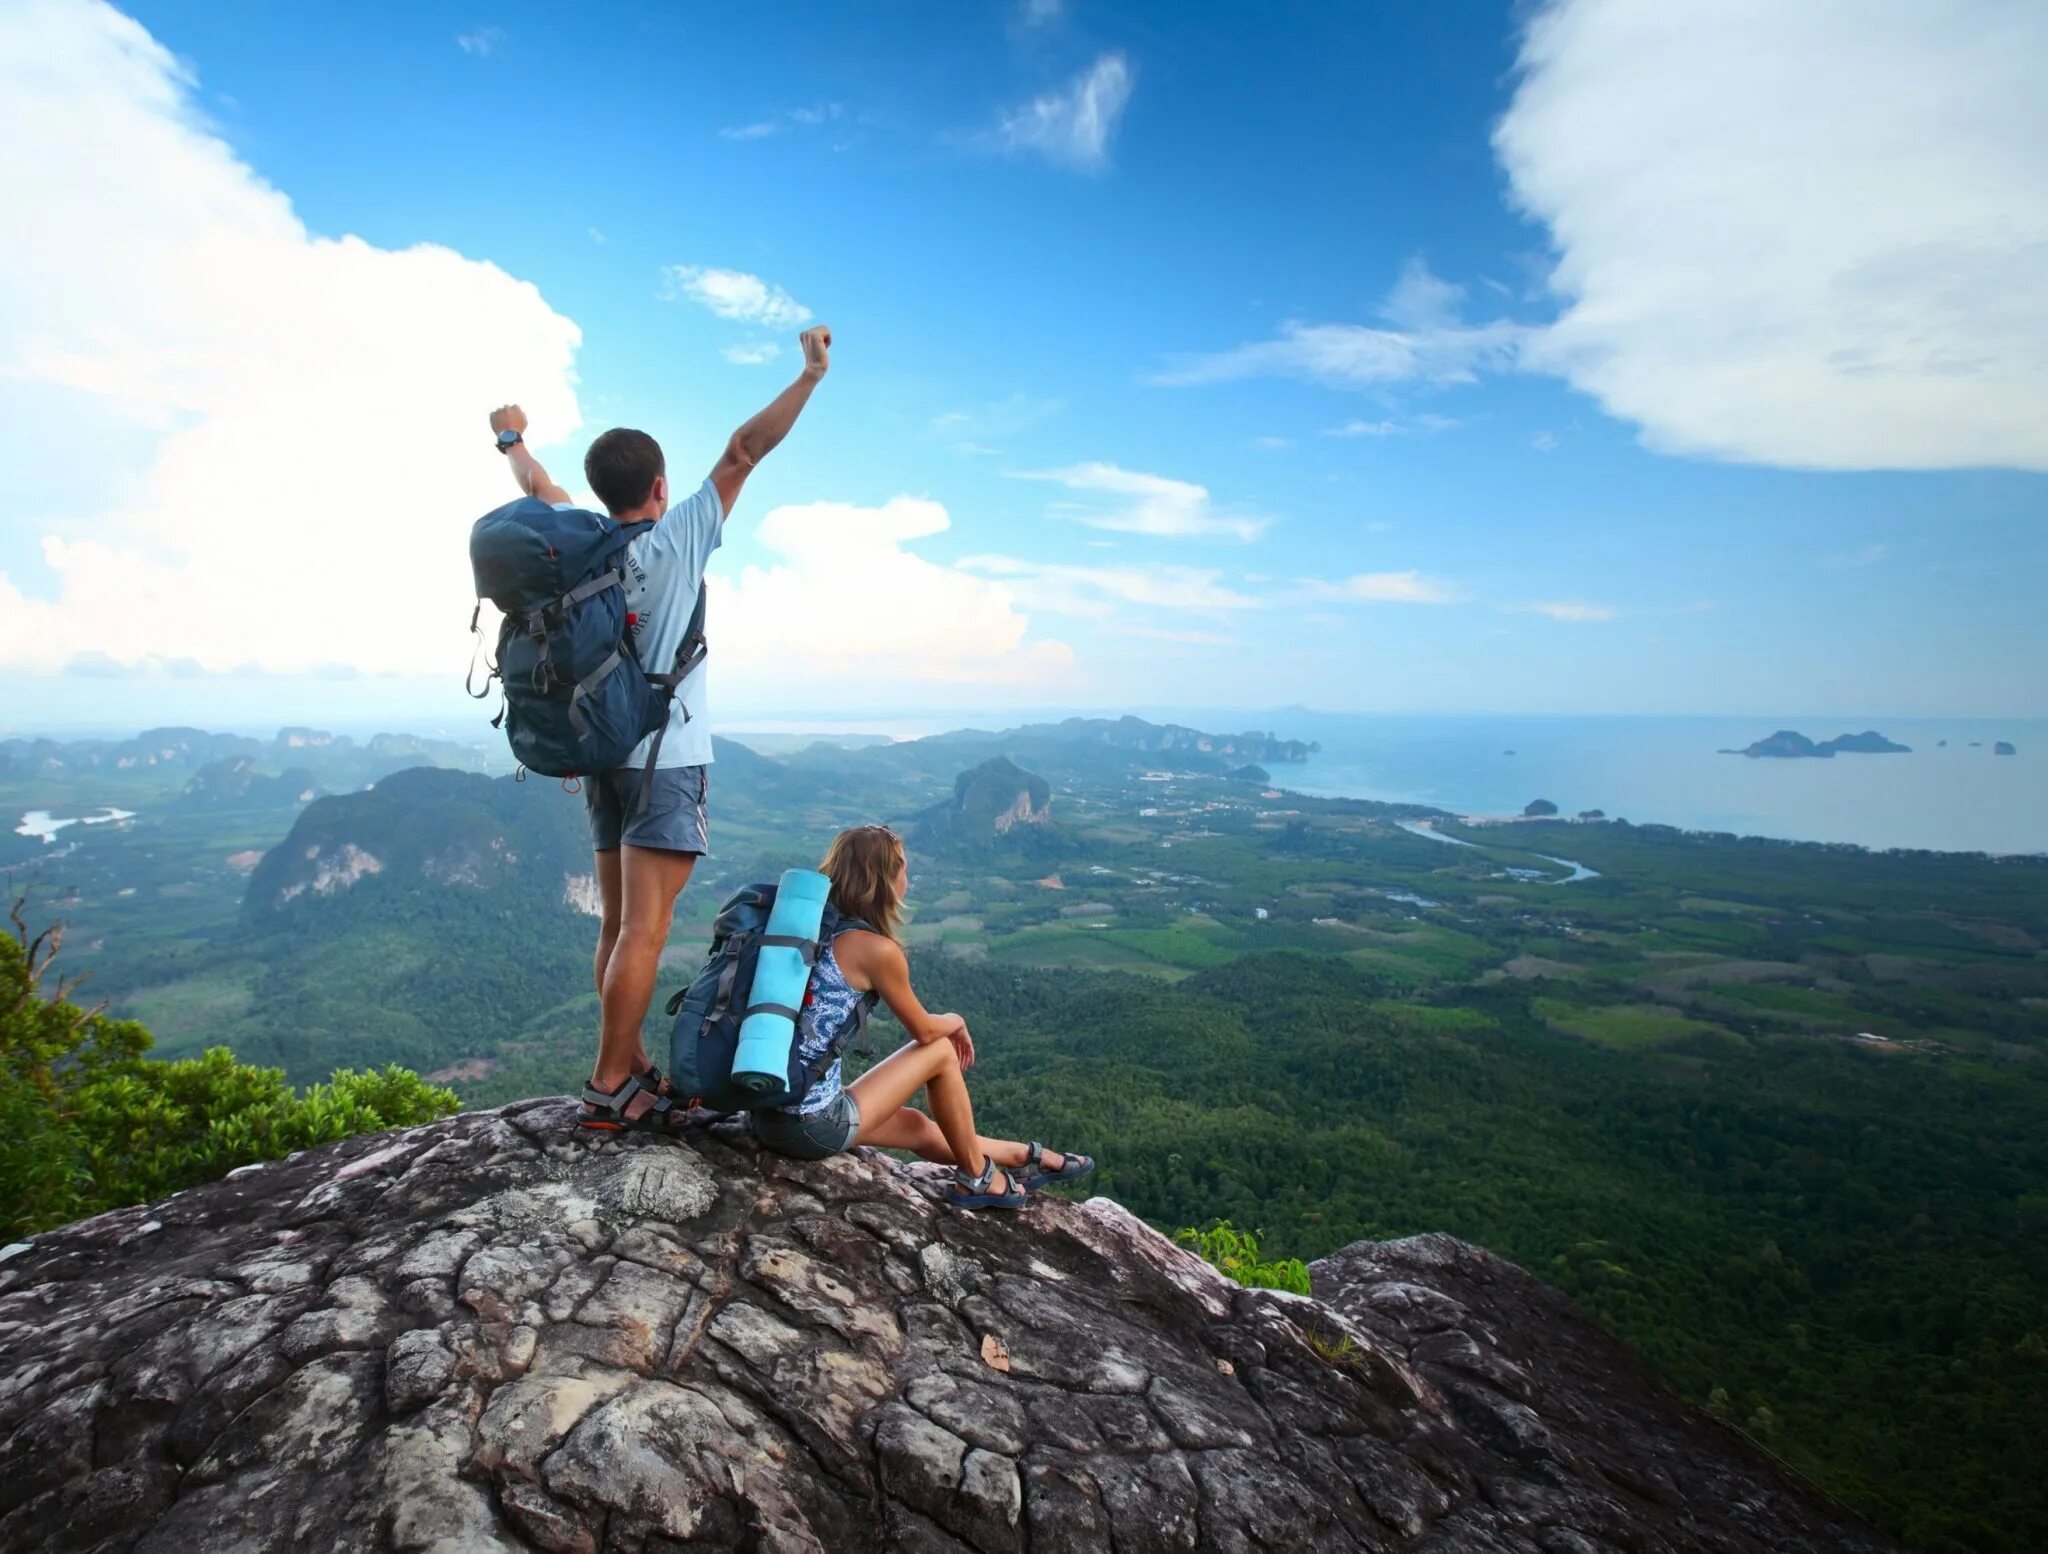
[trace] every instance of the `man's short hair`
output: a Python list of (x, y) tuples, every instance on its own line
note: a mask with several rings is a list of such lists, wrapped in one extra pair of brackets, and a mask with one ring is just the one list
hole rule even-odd
[(614, 428), (603, 433), (590, 445), (584, 463), (585, 477), (592, 491), (612, 514), (636, 508), (650, 497), (656, 478), (665, 473), (665, 459), (657, 442), (645, 432), (627, 428)]

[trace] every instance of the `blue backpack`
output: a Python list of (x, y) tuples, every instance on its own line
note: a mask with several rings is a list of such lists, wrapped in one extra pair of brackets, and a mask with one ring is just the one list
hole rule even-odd
[[(862, 996), (845, 1028), (838, 1032), (826, 1051), (806, 1064), (794, 1039), (788, 1045), (786, 1084), (776, 1093), (734, 1084), (733, 1069), (741, 1028), (749, 1013), (759, 955), (766, 942), (777, 942), (768, 930), (779, 887), (764, 883), (741, 888), (724, 904), (714, 922), (708, 958), (690, 984), (672, 996), (665, 1008), (674, 1021), (671, 1042), (671, 1076), (676, 1095), (720, 1113), (798, 1104), (852, 1039), (863, 1034), (878, 997), (871, 992)], [(806, 968), (813, 966), (822, 948), (841, 932), (871, 927), (866, 922), (842, 917), (828, 902), (823, 909), (816, 938), (797, 945)]]
[(624, 765), (642, 739), (655, 734), (643, 775), (642, 804), (678, 686), (706, 655), (703, 585), (674, 662), (667, 673), (649, 673), (639, 660), (625, 599), (625, 552), (634, 530), (589, 510), (561, 509), (527, 496), (486, 514), (472, 527), (470, 553), (479, 603), (470, 628), (478, 636), (481, 600), (487, 598), (503, 613), (495, 657), (482, 690), (464, 685), (477, 700), (488, 696), (491, 678), (503, 682), (504, 704), (492, 726), (505, 726), (513, 754), (524, 769), (554, 777), (586, 776)]

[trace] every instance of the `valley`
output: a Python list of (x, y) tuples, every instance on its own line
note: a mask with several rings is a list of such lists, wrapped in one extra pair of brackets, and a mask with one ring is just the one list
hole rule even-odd
[[(1518, 1260), (1582, 1302), (1679, 1387), (1920, 1548), (2024, 1549), (2047, 1516), (2033, 1425), (2048, 1397), (2048, 862), (1756, 841), (1619, 822), (1535, 819), (1480, 825), (1429, 808), (1307, 797), (1286, 790), (1287, 745), (1158, 740), (1131, 728), (1047, 726), (855, 748), (813, 743), (771, 758), (721, 740), (712, 780), (713, 847), (677, 914), (662, 995), (689, 976), (718, 903), (735, 886), (814, 859), (838, 826), (883, 818), (910, 841), (913, 967), (928, 1002), (967, 1014), (983, 1057), (973, 1076), (984, 1128), (1101, 1154), (1100, 1190), (1167, 1228), (1225, 1220), (1260, 1233), (1268, 1254), (1315, 1258), (1358, 1239), (1443, 1229)], [(11, 814), (113, 805), (127, 818), (4, 840), (8, 884), (35, 916), (66, 920), (65, 968), (176, 1056), (221, 1043), (304, 1084), (338, 1067), (401, 1062), (483, 1104), (573, 1087), (588, 1060), (596, 1003), (588, 989), (593, 897), (581, 801), (552, 783), (482, 776), (470, 752), (376, 778), (294, 749), (321, 798), (285, 784), (194, 782), (205, 762), (85, 771), (67, 787), (15, 769), (0, 779)]]

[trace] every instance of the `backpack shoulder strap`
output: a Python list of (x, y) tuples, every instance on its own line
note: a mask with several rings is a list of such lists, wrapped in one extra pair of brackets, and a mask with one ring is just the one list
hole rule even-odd
[[(642, 773), (639, 795), (635, 805), (636, 813), (647, 806), (660, 749), (676, 705), (676, 694), (681, 684), (709, 656), (704, 627), (707, 602), (707, 588), (701, 581), (697, 599), (671, 668), (667, 673), (647, 675), (648, 680), (666, 692), (664, 719), (653, 735)], [(685, 724), (691, 721), (688, 706), (684, 704), (682, 711)]]

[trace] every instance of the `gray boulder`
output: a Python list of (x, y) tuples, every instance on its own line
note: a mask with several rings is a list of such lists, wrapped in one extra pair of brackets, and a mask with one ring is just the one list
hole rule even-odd
[(1317, 1300), (1238, 1288), (1109, 1201), (1039, 1201), (1020, 1215), (968, 1215), (938, 1205), (936, 1173), (866, 1152), (806, 1165), (763, 1154), (732, 1124), (590, 1143), (571, 1135), (572, 1103), (550, 1098), (344, 1143), (40, 1236), (0, 1260), (0, 1547), (10, 1551), (755, 1551), (1406, 1550), (1580, 1554), (1888, 1548), (1715, 1421), (1683, 1406), (1586, 1317), (1518, 1269), (1445, 1237), (1355, 1246), (1314, 1266)]

